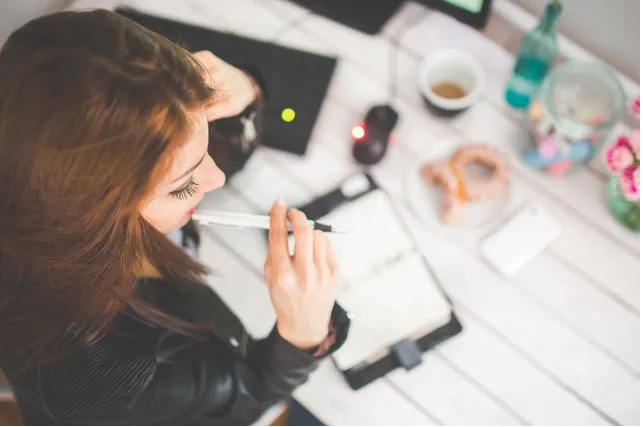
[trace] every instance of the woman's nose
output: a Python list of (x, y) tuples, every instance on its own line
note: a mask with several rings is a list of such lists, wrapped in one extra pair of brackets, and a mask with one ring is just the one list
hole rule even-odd
[(200, 184), (201, 189), (205, 193), (219, 188), (223, 186), (226, 180), (225, 174), (223, 172), (216, 164), (212, 158), (208, 156), (203, 172)]

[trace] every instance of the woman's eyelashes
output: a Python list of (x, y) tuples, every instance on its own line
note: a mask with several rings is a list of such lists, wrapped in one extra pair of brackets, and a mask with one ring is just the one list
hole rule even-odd
[(183, 188), (173, 191), (170, 194), (174, 197), (180, 200), (185, 200), (197, 193), (196, 192), (199, 184), (191, 180)]

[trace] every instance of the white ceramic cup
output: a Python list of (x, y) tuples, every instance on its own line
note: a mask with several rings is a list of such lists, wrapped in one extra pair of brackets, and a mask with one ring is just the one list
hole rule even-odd
[[(455, 49), (445, 49), (432, 52), (423, 59), (419, 66), (417, 77), (418, 89), (429, 106), (438, 115), (453, 115), (465, 110), (476, 102), (483, 95), (485, 83), (485, 75), (481, 65), (472, 55), (464, 51)], [(431, 88), (440, 83), (454, 83), (458, 85), (465, 91), (466, 95), (462, 97), (453, 99), (445, 98), (436, 94)]]

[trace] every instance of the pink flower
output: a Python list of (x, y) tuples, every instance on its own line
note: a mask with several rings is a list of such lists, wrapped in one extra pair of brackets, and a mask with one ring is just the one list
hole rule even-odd
[(640, 119), (640, 97), (638, 97), (632, 101), (629, 107), (630, 109), (631, 114), (638, 119)]
[(630, 140), (630, 144), (633, 151), (637, 159), (640, 159), (640, 129), (635, 129), (632, 134)]
[(630, 201), (636, 201), (640, 200), (640, 196), (639, 192), (640, 186), (640, 172), (639, 167), (629, 167), (623, 171), (619, 175), (619, 182), (625, 198)]
[(629, 139), (625, 136), (621, 136), (616, 141), (607, 151), (605, 155), (608, 168), (613, 172), (617, 172), (622, 171), (629, 167), (633, 163), (634, 159)]

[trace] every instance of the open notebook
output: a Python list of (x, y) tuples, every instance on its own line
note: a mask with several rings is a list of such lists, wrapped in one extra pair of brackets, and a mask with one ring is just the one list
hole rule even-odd
[[(338, 294), (337, 303), (351, 315), (351, 325), (348, 337), (343, 346), (333, 354), (333, 359), (340, 370), (356, 372), (390, 355), (392, 346), (405, 339), (420, 340), (453, 321), (452, 307), (397, 212), (393, 203), (386, 193), (378, 188), (373, 188), (354, 198), (346, 201), (322, 216), (310, 215), (320, 222), (350, 230), (350, 233), (328, 233), (342, 271), (342, 281)], [(337, 200), (337, 194), (328, 193), (327, 198)], [(379, 368), (379, 374), (386, 374)]]

